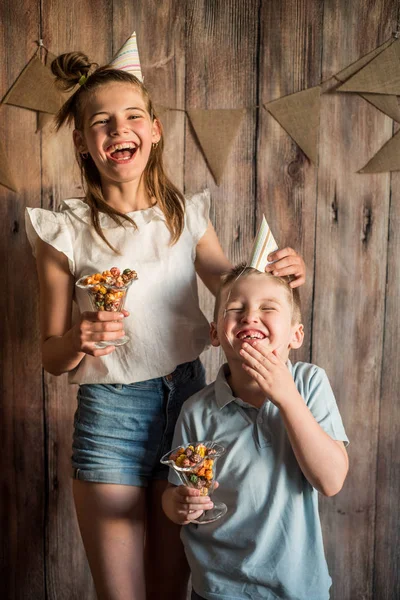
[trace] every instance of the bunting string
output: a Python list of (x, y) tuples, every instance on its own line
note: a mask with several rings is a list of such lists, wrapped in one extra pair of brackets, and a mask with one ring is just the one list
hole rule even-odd
[[(262, 104), (249, 107), (229, 109), (195, 109), (156, 105), (156, 113), (180, 112), (185, 114), (211, 173), (217, 186), (221, 183), (230, 152), (246, 113), (263, 108), (277, 121), (313, 164), (318, 163), (318, 139), (321, 96), (326, 93), (353, 93), (364, 99), (393, 120), (400, 123), (400, 108), (398, 100), (400, 93), (400, 29), (397, 29), (389, 40), (318, 85)], [(67, 97), (56, 88), (50, 66), (55, 57), (44, 44), (44, 40), (38, 39), (36, 51), (0, 103), (35, 111), (37, 115), (37, 131), (41, 131), (53, 118)], [(357, 172), (362, 173), (374, 173), (400, 170), (400, 136), (396, 134)], [(135, 31), (110, 62), (122, 69), (131, 70), (137, 77), (142, 78)], [(18, 183), (9, 165), (4, 147), (0, 146), (0, 184), (14, 191), (18, 191)]]

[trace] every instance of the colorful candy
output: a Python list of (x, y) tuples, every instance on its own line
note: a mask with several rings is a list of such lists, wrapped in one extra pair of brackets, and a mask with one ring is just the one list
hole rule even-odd
[(128, 288), (134, 279), (138, 278), (136, 271), (127, 268), (121, 273), (120, 269), (115, 267), (105, 271), (81, 278), (78, 283), (79, 287), (87, 288), (94, 310), (118, 312), (123, 308)]
[(174, 462), (177, 467), (190, 469), (186, 474), (189, 484), (199, 490), (201, 495), (208, 495), (209, 489), (212, 485), (213, 481), (213, 467), (214, 461), (212, 456), (216, 454), (216, 450), (212, 448), (208, 448), (203, 444), (200, 443), (195, 446), (190, 444), (186, 448), (180, 447), (173, 452), (169, 458)]

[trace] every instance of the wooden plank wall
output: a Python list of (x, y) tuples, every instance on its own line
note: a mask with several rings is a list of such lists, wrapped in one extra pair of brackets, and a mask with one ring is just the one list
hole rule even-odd
[[(33, 53), (39, 36), (54, 54), (81, 48), (100, 64), (108, 60), (133, 30), (137, 31), (145, 80), (156, 104), (181, 109), (161, 113), (166, 133), (166, 164), (173, 180), (187, 192), (210, 188), (212, 199), (211, 217), (226, 252), (235, 263), (246, 258), (263, 212), (281, 245), (290, 244), (302, 252), (308, 266), (308, 281), (302, 290), (303, 314), (307, 338), (296, 359), (312, 361), (327, 369), (351, 442), (349, 449), (351, 468), (345, 488), (337, 497), (320, 501), (327, 557), (334, 584), (331, 597), (335, 600), (392, 600), (400, 596), (399, 556), (400, 418), (397, 399), (400, 381), (399, 333), (400, 176), (396, 174), (362, 175), (355, 174), (394, 132), (393, 122), (358, 96), (327, 93), (321, 101), (319, 165), (312, 165), (261, 104), (320, 83), (388, 39), (399, 23), (399, 0), (190, 0), (135, 0), (68, 0), (4, 0), (0, 5), (0, 20), (5, 27), (1, 39), (0, 97), (4, 95)], [(18, 195), (0, 186), (1, 272), (4, 285), (0, 296), (1, 386), (1, 487), (0, 524), (2, 533), (0, 590), (2, 598), (32, 600), (92, 600), (95, 596), (73, 511), (69, 462), (76, 389), (68, 386), (65, 379), (43, 375), (40, 365), (36, 269), (24, 232), (24, 206), (55, 208), (64, 197), (82, 195), (68, 131), (35, 133), (36, 114), (16, 107), (0, 106), (0, 132), (11, 166), (22, 185)], [(187, 108), (243, 108), (249, 108), (232, 149), (221, 185), (215, 186), (183, 111)], [(214, 377), (223, 356), (214, 349), (203, 356), (210, 378)], [(212, 311), (212, 298), (201, 286), (201, 303), (210, 318)]]

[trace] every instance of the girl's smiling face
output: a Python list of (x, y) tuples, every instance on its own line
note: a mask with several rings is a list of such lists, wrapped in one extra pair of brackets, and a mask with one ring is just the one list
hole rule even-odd
[(153, 143), (157, 143), (161, 137), (160, 125), (156, 119), (152, 120), (147, 110), (144, 99), (140, 91), (134, 85), (120, 82), (114, 82), (100, 87), (92, 92), (85, 104), (83, 122), (83, 131), (75, 130), (73, 135), (75, 144), (80, 153), (89, 152), (99, 172), (102, 181), (125, 183), (141, 177), (147, 165)]

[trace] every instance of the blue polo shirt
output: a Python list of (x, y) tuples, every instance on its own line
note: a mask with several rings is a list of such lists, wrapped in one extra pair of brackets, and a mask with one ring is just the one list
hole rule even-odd
[[(181, 535), (192, 573), (193, 587), (198, 594), (208, 600), (233, 600), (237, 599), (266, 600), (328, 600), (331, 582), (325, 558), (318, 509), (318, 493), (304, 477), (293, 452), (278, 408), (268, 400), (258, 409), (233, 396), (226, 379), (230, 367), (225, 364), (220, 370), (216, 380), (184, 403), (175, 431), (173, 447), (195, 441), (210, 440), (217, 442), (226, 448), (226, 453), (216, 463), (216, 478), (220, 485), (214, 495), (216, 500), (224, 502), (228, 508), (227, 514), (213, 523), (198, 525), (192, 524), (182, 527)], [(287, 362), (299, 392), (319, 424), (333, 439), (348, 442), (332, 390), (324, 370), (312, 364), (298, 362), (293, 365)], [(181, 482), (171, 469), (169, 481), (178, 486)]]

